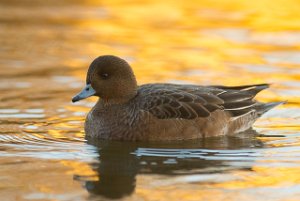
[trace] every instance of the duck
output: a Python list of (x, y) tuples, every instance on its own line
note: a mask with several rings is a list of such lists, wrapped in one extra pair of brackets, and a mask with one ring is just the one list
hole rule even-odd
[(269, 87), (269, 84), (260, 84), (237, 86), (221, 86), (216, 85), (204, 86), (189, 84), (155, 83), (145, 84), (138, 86), (136, 78), (132, 69), (128, 62), (119, 57), (111, 55), (104, 55), (96, 58), (89, 66), (86, 77), (86, 86), (72, 100), (73, 103), (92, 96), (100, 97), (87, 115), (84, 125), (85, 135), (88, 138), (94, 138), (108, 140), (131, 141), (156, 141), (187, 140), (226, 135), (235, 135), (251, 128), (255, 121), (265, 113), (276, 106), (285, 102), (273, 102), (265, 103), (259, 102), (254, 99), (257, 93)]

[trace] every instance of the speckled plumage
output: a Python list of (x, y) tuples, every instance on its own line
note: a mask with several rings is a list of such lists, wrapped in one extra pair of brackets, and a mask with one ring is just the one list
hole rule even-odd
[[(261, 90), (268, 88), (267, 84), (231, 87), (217, 86), (180, 85), (172, 84), (148, 84), (139, 86), (135, 86), (136, 81), (130, 66), (123, 60), (114, 56), (103, 56), (97, 58), (91, 65), (87, 77), (87, 84), (91, 83), (91, 85), (96, 92), (92, 95), (100, 96), (99, 100), (86, 117), (85, 128), (86, 136), (90, 137), (115, 140), (137, 140), (144, 141), (167, 140), (184, 140), (208, 137), (222, 135), (231, 135), (249, 129), (259, 116), (282, 102), (264, 104), (253, 100), (254, 96)], [(98, 78), (105, 74), (109, 77)], [(107, 87), (116, 90), (108, 90)]]

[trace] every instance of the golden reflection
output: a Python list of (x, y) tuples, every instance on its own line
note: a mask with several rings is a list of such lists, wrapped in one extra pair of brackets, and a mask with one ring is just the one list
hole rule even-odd
[[(71, 197), (84, 199), (88, 194), (83, 191), (81, 191), (81, 187), (80, 183), (74, 182), (71, 175), (68, 174), (71, 168), (61, 164), (61, 162), (53, 160), (37, 160), (34, 158), (18, 157), (14, 157), (15, 162), (19, 161), (18, 165), (14, 166), (10, 158), (2, 158), (1, 163), (6, 165), (1, 165), (1, 169), (0, 171), (1, 175), (5, 175), (4, 172), (8, 175), (14, 175), (2, 177), (2, 180), (0, 184), (1, 192), (2, 196), (2, 200), (15, 200), (19, 198), (22, 200), (25, 198), (31, 200), (36, 200), (36, 197), (39, 196), (41, 200), (46, 200), (51, 196), (55, 197), (56, 195), (63, 194), (67, 197), (71, 196)], [(8, 166), (7, 163), (12, 164)]]
[(60, 161), (60, 163), (69, 168), (71, 169), (68, 171), (67, 172), (68, 175), (79, 175), (82, 177), (89, 177), (87, 178), (91, 181), (98, 181), (99, 179), (99, 177), (96, 172), (91, 169), (90, 165), (87, 164), (83, 162), (71, 161), (64, 160)]
[[(288, 187), (292, 185), (299, 184), (300, 184), (300, 179), (299, 177), (295, 177), (295, 175), (299, 175), (300, 171), (299, 167), (272, 167), (254, 166), (252, 169), (253, 172), (241, 172), (235, 173), (242, 179), (229, 182), (221, 183), (216, 184), (217, 187), (220, 187), (230, 189), (250, 188), (255, 187), (267, 187), (271, 186), (282, 187)], [(269, 162), (271, 161), (266, 161)], [(272, 161), (275, 162), (277, 161)]]
[[(257, 188), (256, 192), (260, 192), (259, 188), (266, 188), (270, 187), (275, 189), (288, 188), (292, 186), (300, 184), (300, 178), (294, 175), (299, 175), (299, 167), (270, 167), (254, 166), (251, 171), (235, 171), (231, 173), (232, 180), (223, 182), (197, 183), (198, 182), (188, 183), (183, 182), (178, 183), (169, 178), (157, 177), (156, 180), (171, 180), (172, 185), (165, 185), (161, 183), (153, 181), (153, 177), (150, 181), (146, 176), (140, 176), (138, 180), (138, 186), (141, 187), (136, 190), (137, 197), (150, 197), (155, 200), (165, 200), (166, 193), (168, 195), (168, 199), (181, 200), (252, 200), (257, 198), (255, 193), (247, 193), (240, 190)], [(273, 192), (269, 195), (264, 194), (264, 198), (275, 198), (277, 193)], [(293, 201), (298, 200), (297, 196), (292, 196), (287, 199)], [(283, 197), (281, 200), (285, 200)]]

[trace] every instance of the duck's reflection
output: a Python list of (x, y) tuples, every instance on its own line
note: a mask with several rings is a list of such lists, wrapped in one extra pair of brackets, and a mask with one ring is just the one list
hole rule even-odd
[[(241, 153), (239, 151), (243, 150), (243, 157), (248, 157), (247, 153), (252, 151), (248, 148), (263, 147), (262, 143), (252, 134), (247, 133), (243, 136), (235, 137), (226, 137), (206, 139), (186, 142), (154, 143), (115, 142), (91, 139), (88, 139), (88, 143), (97, 147), (99, 154), (99, 163), (92, 168), (98, 173), (99, 179), (96, 181), (85, 181), (85, 186), (92, 196), (96, 196), (100, 195), (107, 198), (116, 199), (132, 194), (136, 186), (136, 178), (137, 174), (163, 174), (167, 175), (190, 174), (206, 174), (227, 171), (224, 167), (228, 167), (228, 161), (221, 153), (223, 149), (227, 154), (230, 150), (231, 156), (235, 154), (241, 157)], [(251, 159), (250, 154), (246, 164), (232, 167), (229, 169), (247, 169), (251, 170)], [(219, 156), (214, 159), (212, 157), (217, 156), (220, 152), (222, 157)]]

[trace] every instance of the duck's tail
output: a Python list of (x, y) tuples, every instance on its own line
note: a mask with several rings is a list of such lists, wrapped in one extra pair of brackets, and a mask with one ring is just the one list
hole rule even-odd
[(287, 101), (282, 101), (280, 102), (276, 102), (264, 103), (260, 103), (256, 105), (258, 106), (255, 106), (255, 109), (259, 117), (261, 116), (268, 111), (273, 108), (279, 105), (287, 103)]

